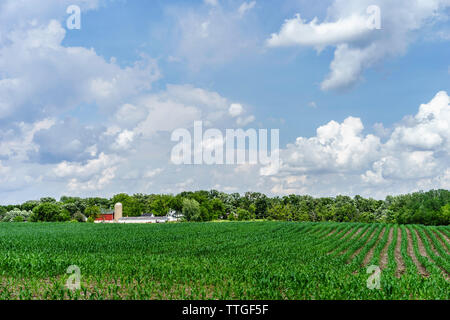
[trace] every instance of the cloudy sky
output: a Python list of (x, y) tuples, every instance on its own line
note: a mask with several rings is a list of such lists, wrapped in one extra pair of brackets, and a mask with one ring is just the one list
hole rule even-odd
[[(315, 196), (360, 195), (382, 198), (387, 195), (437, 188), (450, 188), (450, 0), (334, 0), (326, 1), (290, 0), (199, 0), (195, 1), (83, 0), (0, 0), (0, 204), (14, 203), (46, 196), (58, 197), (65, 195), (109, 197), (117, 193), (177, 193), (185, 190), (216, 189), (227, 192), (260, 191), (271, 195), (308, 194)], [(220, 129), (279, 129), (281, 169), (272, 173), (259, 165), (176, 165), (171, 163), (172, 133), (177, 127), (192, 131), (194, 121), (203, 121), (205, 127)], [(67, 9), (71, 4), (81, 7), (81, 29), (69, 29)], [(381, 28), (369, 28), (368, 23), (373, 16), (368, 8), (373, 5), (380, 7)]]

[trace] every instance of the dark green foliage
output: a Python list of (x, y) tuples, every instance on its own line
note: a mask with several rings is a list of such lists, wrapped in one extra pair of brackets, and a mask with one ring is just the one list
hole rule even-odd
[(13, 220), (13, 222), (24, 222), (24, 218), (21, 216), (16, 216)]
[(94, 219), (100, 216), (101, 212), (101, 209), (97, 206), (91, 206), (87, 208), (86, 207), (85, 214), (88, 217), (92, 217)]
[(184, 199), (183, 201), (183, 205), (182, 212), (186, 221), (201, 221), (201, 211), (199, 203), (194, 199)]
[(20, 209), (26, 211), (32, 211), (35, 207), (39, 205), (41, 203), (38, 201), (32, 200), (24, 203), (20, 206)]
[(251, 220), (255, 217), (247, 210), (240, 208), (237, 211), (237, 216), (239, 221)]
[(8, 211), (5, 207), (1, 206), (0, 207), (0, 221), (3, 217)]
[[(139, 216), (145, 213), (152, 213), (156, 216), (164, 216), (173, 209), (178, 213), (188, 210), (190, 216), (184, 220), (191, 221), (208, 221), (220, 219), (239, 219), (239, 213), (249, 212), (250, 219), (264, 219), (290, 221), (306, 221), (319, 222), (324, 221), (347, 222), (364, 222), (369, 223), (376, 222), (406, 224), (445, 225), (450, 225), (450, 190), (434, 190), (396, 196), (389, 196), (384, 200), (377, 200), (370, 198), (364, 198), (358, 195), (353, 198), (347, 196), (339, 195), (334, 198), (329, 197), (317, 198), (306, 195), (292, 195), (270, 198), (259, 192), (247, 192), (242, 196), (238, 193), (229, 194), (215, 190), (207, 191), (202, 190), (194, 192), (183, 192), (177, 195), (165, 194), (135, 194), (131, 196), (123, 193), (114, 196), (110, 199), (98, 198), (61, 197), (59, 202), (52, 198), (43, 198), (39, 201), (28, 201), (20, 205), (14, 205), (0, 206), (0, 217), (16, 207), (26, 211), (35, 209), (44, 204), (52, 204), (63, 211), (55, 216), (44, 218), (53, 220), (44, 220), (39, 216), (38, 221), (62, 221), (73, 218), (75, 214), (80, 213), (87, 217), (97, 216), (104, 211), (111, 211), (117, 202), (123, 203), (123, 216)], [(197, 205), (188, 204), (189, 209), (185, 209), (185, 200), (193, 200)]]
[(37, 222), (49, 222), (66, 221), (70, 220), (70, 213), (63, 209), (61, 205), (57, 203), (48, 202), (44, 202), (38, 206), (33, 209), (33, 213), (31, 217), (30, 216), (30, 221)]

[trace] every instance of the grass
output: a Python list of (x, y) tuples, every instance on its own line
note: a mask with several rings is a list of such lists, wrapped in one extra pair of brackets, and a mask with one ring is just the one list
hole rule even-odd
[[(0, 223), (0, 299), (450, 299), (450, 286), (447, 279), (449, 262), (447, 237), (450, 227), (407, 226), (413, 238), (407, 239), (406, 228), (394, 225), (351, 223), (235, 222), (231, 223), (160, 224), (147, 225), (45, 223)], [(364, 260), (370, 260), (370, 264), (379, 263), (382, 254), (387, 255), (387, 266), (381, 273), (381, 290), (369, 290), (366, 284), (368, 277)], [(70, 275), (65, 272), (70, 265), (77, 265), (81, 271), (81, 290), (72, 291), (64, 287)], [(395, 246), (398, 232), (401, 236), (401, 249), (407, 269), (400, 277), (396, 276)], [(408, 254), (408, 246), (416, 253), (417, 259), (428, 272), (428, 276), (418, 275), (418, 267)], [(419, 255), (419, 244), (424, 244), (428, 256)], [(392, 242), (388, 241), (389, 228), (393, 228)]]

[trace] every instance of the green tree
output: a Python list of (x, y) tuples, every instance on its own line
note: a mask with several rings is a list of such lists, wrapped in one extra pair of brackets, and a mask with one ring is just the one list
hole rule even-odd
[(91, 218), (95, 219), (99, 217), (100, 217), (101, 213), (101, 209), (97, 206), (91, 206), (87, 208), (86, 207), (85, 214), (88, 217), (93, 217)]
[(152, 212), (157, 216), (163, 216), (167, 215), (171, 208), (172, 200), (172, 196), (168, 195), (152, 195), (149, 207), (151, 211)]
[(245, 209), (239, 208), (237, 211), (237, 217), (239, 221), (252, 220), (250, 219), (254, 218), (254, 214), (253, 216), (249, 211)]
[(13, 220), (13, 222), (24, 222), (24, 220), (23, 216), (16, 216)]
[(279, 220), (287, 220), (291, 217), (292, 211), (291, 207), (288, 203), (288, 205), (281, 204), (283, 203), (279, 203), (271, 206), (268, 210), (268, 216), (270, 219)]
[(70, 214), (62, 208), (59, 204), (50, 202), (44, 202), (38, 206), (33, 209), (33, 213), (32, 217), (32, 221), (52, 222), (61, 221), (66, 221), (66, 219), (70, 220)]
[(226, 215), (226, 208), (224, 204), (220, 199), (216, 198), (210, 201), (212, 214), (212, 219), (224, 218)]
[(124, 193), (115, 195), (112, 199), (111, 198), (112, 207), (117, 203), (122, 203), (123, 207), (123, 216), (128, 217), (138, 216), (142, 215), (143, 211), (143, 209), (139, 207), (139, 202), (135, 199), (132, 197)]
[(1, 206), (0, 207), (0, 221), (2, 220), (4, 216), (7, 212), (7, 209), (5, 207)]
[(184, 199), (183, 202), (182, 212), (184, 216), (184, 219), (188, 221), (201, 221), (201, 214), (200, 205), (196, 200), (192, 199)]
[(445, 225), (449, 225), (450, 223), (450, 203), (447, 204), (441, 208), (440, 212), (440, 216), (441, 224)]
[(22, 210), (28, 211), (32, 211), (34, 208), (40, 204), (40, 202), (35, 200), (29, 200), (31, 201), (27, 201), (20, 206)]

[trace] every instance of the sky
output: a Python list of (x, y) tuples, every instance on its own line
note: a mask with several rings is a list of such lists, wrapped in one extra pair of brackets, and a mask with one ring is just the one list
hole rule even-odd
[[(438, 188), (450, 189), (450, 0), (334, 0), (326, 1), (286, 0), (275, 1), (263, 0), (152, 0), (0, 0), (0, 204), (13, 204), (48, 196), (110, 197), (118, 193), (177, 193), (182, 191), (215, 189), (229, 193), (255, 191), (270, 195), (307, 194), (314, 196), (359, 195), (381, 199), (390, 194), (399, 194)], [(262, 163), (228, 164), (174, 164), (171, 155), (177, 142), (171, 139), (174, 131), (181, 128), (193, 133), (195, 121), (202, 121), (205, 128), (217, 129), (225, 134), (227, 129), (278, 129), (280, 166), (276, 171)], [(80, 28), (69, 27), (73, 12), (66, 9), (71, 6), (80, 7)]]

